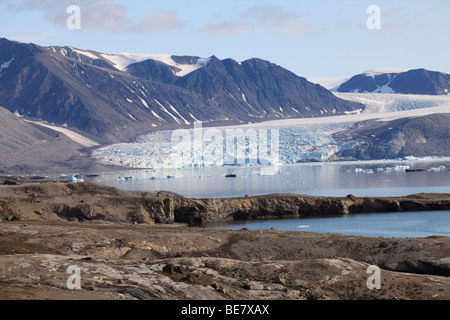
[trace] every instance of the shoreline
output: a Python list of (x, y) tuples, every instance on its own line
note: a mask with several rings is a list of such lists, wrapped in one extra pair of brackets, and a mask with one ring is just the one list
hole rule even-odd
[[(34, 176), (42, 176), (48, 179), (56, 179), (51, 177), (73, 174), (81, 175), (98, 175), (114, 173), (135, 172), (150, 170), (159, 170), (161, 171), (172, 170), (176, 171), (181, 170), (185, 170), (200, 169), (198, 168), (185, 167), (179, 168), (162, 167), (158, 168), (146, 168), (130, 167), (98, 162), (100, 169), (73, 168), (70, 170), (60, 170), (51, 173), (41, 170), (41, 173), (37, 173), (39, 170), (27, 171), (23, 172), (17, 171), (0, 171), (0, 178), (12, 178), (10, 177), (20, 178), (26, 180)], [(450, 157), (437, 157), (432, 156), (428, 157), (408, 157), (396, 159), (362, 160), (350, 160), (346, 159), (330, 160), (323, 161), (319, 160), (313, 160), (300, 161), (293, 163), (284, 163), (280, 164), (279, 168), (297, 166), (319, 166), (328, 165), (332, 166), (353, 165), (373, 165), (382, 164), (405, 163), (421, 163), (426, 164), (431, 162), (440, 163), (450, 162)], [(199, 167), (202, 169), (224, 169), (235, 168), (246, 169), (244, 168), (252, 169), (256, 168), (260, 169), (265, 168), (270, 168), (272, 167), (260, 166), (219, 166)], [(90, 156), (85, 159), (93, 160)]]
[(52, 220), (103, 221), (144, 224), (164, 224), (185, 223), (191, 225), (199, 225), (219, 222), (265, 220), (283, 218), (316, 217), (343, 216), (351, 214), (394, 212), (433, 211), (450, 210), (450, 193), (430, 194), (425, 193), (399, 197), (357, 197), (353, 195), (341, 197), (312, 196), (296, 194), (277, 194), (228, 198), (219, 198), (201, 199), (187, 198), (175, 193), (163, 191), (146, 192), (121, 190), (101, 184), (89, 182), (79, 182), (75, 183), (34, 181), (17, 185), (0, 185), (0, 220), (12, 221), (17, 220)]

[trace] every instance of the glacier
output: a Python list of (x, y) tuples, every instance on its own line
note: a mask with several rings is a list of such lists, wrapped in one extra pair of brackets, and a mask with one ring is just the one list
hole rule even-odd
[[(450, 96), (401, 95), (365, 93), (333, 93), (343, 99), (359, 102), (365, 104), (365, 109), (352, 114), (319, 118), (308, 118), (277, 120), (230, 127), (204, 128), (201, 137), (212, 130), (219, 136), (226, 136), (227, 130), (242, 130), (247, 131), (271, 130), (278, 133), (279, 142), (278, 159), (272, 158), (268, 165), (280, 165), (311, 161), (327, 161), (335, 154), (345, 148), (353, 148), (357, 145), (342, 145), (333, 138), (333, 134), (348, 129), (358, 122), (367, 120), (388, 121), (401, 118), (422, 116), (437, 113), (450, 113)], [(123, 166), (135, 169), (158, 169), (227, 166), (229, 158), (236, 159), (234, 165), (249, 166), (260, 166), (268, 163), (262, 163), (255, 151), (261, 149), (261, 141), (257, 139), (246, 139), (243, 148), (248, 152), (242, 155), (231, 154), (223, 140), (222, 147), (215, 145), (213, 139), (196, 140), (194, 129), (184, 132), (194, 138), (185, 144), (173, 139), (174, 134), (173, 130), (155, 132), (140, 137), (132, 143), (117, 144), (93, 150), (93, 157), (104, 163)], [(219, 152), (214, 153), (208, 152), (205, 156), (204, 150), (214, 149)], [(408, 168), (390, 168), (389, 170), (405, 170)]]

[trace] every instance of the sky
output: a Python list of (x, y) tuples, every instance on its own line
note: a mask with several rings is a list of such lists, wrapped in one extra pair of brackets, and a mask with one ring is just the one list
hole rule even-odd
[[(450, 0), (346, 0), (342, 1), (324, 0), (309, 1), (299, 0), (229, 0), (225, 1), (187, 0), (142, 1), (127, 0), (0, 0), (0, 37), (43, 46), (70, 46), (84, 50), (88, 49), (105, 53), (162, 53), (208, 57), (214, 55), (221, 59), (230, 58), (241, 61), (252, 58), (261, 58), (281, 66), (303, 77), (312, 78), (351, 76), (369, 70), (380, 68), (422, 68), (450, 73), (450, 18)], [(80, 8), (79, 29), (68, 28), (67, 21), (73, 21), (73, 11), (66, 11), (71, 4)], [(368, 10), (373, 4), (379, 8), (379, 12)], [(378, 21), (380, 28), (368, 28)]]

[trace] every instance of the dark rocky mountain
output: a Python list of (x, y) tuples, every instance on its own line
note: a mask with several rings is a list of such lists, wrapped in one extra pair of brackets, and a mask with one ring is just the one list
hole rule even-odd
[(137, 136), (151, 131), (192, 126), (195, 121), (203, 121), (205, 125), (228, 125), (296, 117), (314, 117), (338, 114), (363, 108), (360, 104), (339, 99), (321, 86), (312, 84), (305, 79), (269, 62), (258, 59), (252, 59), (241, 63), (228, 59), (171, 56), (169, 61), (140, 57), (136, 60), (136, 55), (109, 55), (66, 47), (43, 47), (0, 39), (0, 106), (27, 117), (44, 120), (58, 125), (65, 125), (75, 131), (104, 144), (129, 141)]
[(368, 72), (355, 76), (335, 89), (333, 91), (342, 92), (378, 93), (418, 94), (429, 95), (448, 95), (450, 88), (450, 74), (446, 73), (431, 71), (423, 69), (416, 69), (403, 72), (391, 72), (387, 71), (383, 72)]
[(334, 137), (340, 143), (342, 150), (334, 156), (341, 160), (368, 160), (391, 159), (401, 158), (411, 156), (419, 157), (432, 156), (441, 156), (450, 157), (450, 114), (434, 114), (426, 116), (400, 119), (392, 121), (380, 121), (372, 120), (359, 123), (349, 130), (335, 134)]

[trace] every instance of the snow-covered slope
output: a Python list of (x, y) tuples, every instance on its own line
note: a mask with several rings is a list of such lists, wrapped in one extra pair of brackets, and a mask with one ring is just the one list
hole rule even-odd
[(152, 60), (160, 62), (172, 67), (176, 67), (178, 71), (174, 74), (179, 77), (183, 77), (192, 72), (207, 65), (211, 58), (200, 58), (196, 57), (193, 59), (194, 63), (186, 60), (181, 63), (176, 61), (173, 55), (167, 54), (150, 54), (126, 53), (106, 54), (88, 50), (83, 50), (71, 47), (72, 46), (62, 47), (57, 47), (53, 46), (47, 48), (53, 52), (57, 53), (66, 57), (70, 57), (80, 61), (95, 61), (98, 63), (101, 59), (118, 70), (122, 71), (126, 71), (130, 65), (148, 60)]
[[(450, 96), (445, 95), (441, 96), (423, 95), (418, 95), (396, 94), (395, 95), (383, 93), (345, 93), (335, 92), (334, 94), (342, 99), (361, 103), (365, 105), (364, 113), (369, 114), (376, 114), (390, 112), (394, 112), (410, 110), (417, 110), (419, 115), (420, 114), (424, 115), (433, 110), (439, 110), (439, 112), (450, 112), (449, 108), (450, 106)], [(439, 108), (437, 109), (429, 109), (431, 108)]]
[(147, 60), (153, 60), (158, 61), (170, 66), (175, 67), (181, 70), (181, 71), (176, 72), (176, 76), (183, 77), (188, 74), (205, 66), (209, 62), (210, 58), (199, 58), (195, 64), (188, 64), (178, 63), (174, 60), (172, 55), (168, 54), (144, 54), (122, 53), (117, 54), (101, 54), (101, 57), (109, 61), (114, 64), (117, 69), (122, 71), (126, 71), (128, 67), (132, 64), (138, 63)]
[(99, 144), (91, 139), (90, 139), (72, 131), (66, 128), (63, 128), (39, 121), (32, 121), (24, 119), (23, 118), (24, 121), (56, 131), (62, 133), (68, 137), (68, 138), (84, 147), (90, 148), (99, 146)]

